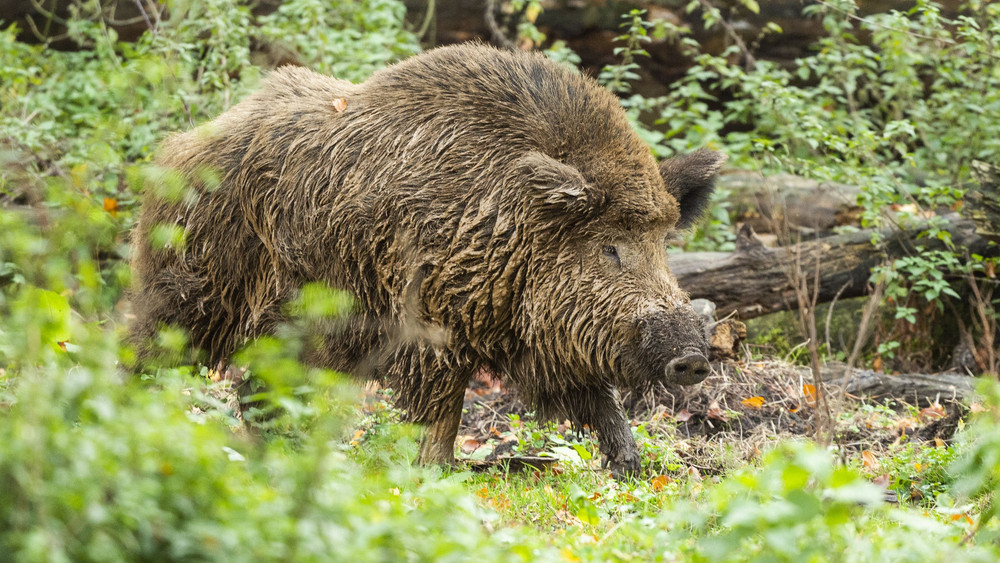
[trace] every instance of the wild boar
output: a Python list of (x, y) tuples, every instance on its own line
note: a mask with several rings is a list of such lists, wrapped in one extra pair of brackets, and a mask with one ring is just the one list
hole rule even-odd
[[(248, 340), (273, 331), (286, 317), (283, 306), (305, 282), (318, 281), (350, 291), (357, 299), (354, 317), (307, 352), (308, 361), (388, 383), (409, 418), (428, 427), (420, 452), (421, 462), (451, 463), (466, 384), (481, 367), (505, 376), (539, 412), (563, 416), (596, 430), (605, 460), (617, 478), (638, 471), (640, 459), (617, 390), (659, 382), (698, 383), (710, 373), (704, 328), (668, 269), (667, 241), (675, 231), (692, 225), (707, 202), (725, 155), (705, 149), (658, 163), (630, 125), (617, 99), (593, 80), (535, 53), (501, 51), (484, 45), (468, 44), (432, 50), (391, 66), (358, 85), (290, 66), (273, 71), (259, 90), (209, 123), (164, 141), (158, 161), (165, 177), (183, 178), (192, 188), (186, 197), (167, 197), (162, 185), (148, 189), (134, 236), (133, 272), (136, 319), (131, 332), (141, 357), (151, 355), (149, 343), (161, 325), (182, 326), (213, 364), (223, 364)], [(186, 244), (180, 249), (160, 248), (151, 241), (158, 224), (184, 230)]]

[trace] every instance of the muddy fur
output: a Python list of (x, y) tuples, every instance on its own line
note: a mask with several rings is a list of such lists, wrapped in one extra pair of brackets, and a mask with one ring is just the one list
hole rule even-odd
[[(246, 340), (271, 332), (283, 319), (283, 305), (304, 282), (321, 281), (350, 291), (357, 299), (357, 314), (306, 353), (309, 361), (387, 382), (412, 420), (430, 426), (421, 450), (422, 461), (450, 462), (467, 381), (481, 367), (506, 376), (539, 411), (568, 417), (597, 429), (606, 458), (618, 476), (638, 468), (638, 454), (616, 390), (668, 379), (667, 363), (683, 354), (706, 355), (704, 329), (667, 268), (666, 242), (674, 229), (699, 215), (725, 156), (705, 150), (658, 164), (630, 127), (616, 98), (591, 80), (536, 54), (501, 51), (480, 44), (439, 48), (389, 67), (357, 85), (289, 66), (272, 72), (261, 89), (210, 123), (165, 140), (157, 163), (164, 171), (148, 188), (136, 232), (133, 265), (135, 320), (131, 335), (144, 360), (154, 355), (149, 343), (160, 325), (183, 326), (212, 363), (225, 363)], [(184, 249), (153, 249), (150, 232), (160, 224), (181, 226), (187, 238)], [(169, 195), (179, 177), (191, 186), (190, 194)]]

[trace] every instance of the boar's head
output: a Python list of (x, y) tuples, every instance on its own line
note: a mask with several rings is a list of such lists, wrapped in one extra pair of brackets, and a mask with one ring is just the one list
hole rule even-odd
[(529, 153), (519, 162), (536, 190), (530, 222), (538, 226), (533, 231), (521, 308), (520, 331), (536, 357), (534, 362), (550, 377), (569, 377), (571, 386), (579, 377), (633, 387), (662, 382), (690, 385), (702, 381), (710, 372), (705, 326), (669, 270), (668, 243), (678, 230), (691, 226), (702, 212), (712, 192), (715, 178), (727, 156), (704, 149), (657, 164), (647, 152), (636, 155), (600, 155), (574, 160), (570, 157), (558, 159), (536, 152)]

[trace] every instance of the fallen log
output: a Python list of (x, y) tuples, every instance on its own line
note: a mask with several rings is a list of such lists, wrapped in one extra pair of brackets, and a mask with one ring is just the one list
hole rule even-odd
[(978, 189), (970, 189), (965, 194), (962, 215), (975, 223), (977, 234), (985, 238), (1000, 244), (1000, 166), (993, 166), (976, 160), (973, 164), (973, 175), (979, 185)]
[(749, 225), (758, 233), (776, 233), (780, 230), (807, 237), (828, 235), (833, 228), (848, 224), (856, 224), (860, 210), (857, 203), (861, 190), (859, 186), (830, 182), (823, 182), (790, 174), (778, 174), (766, 177), (756, 171), (732, 169), (722, 173), (717, 182), (717, 189), (727, 194), (726, 199), (731, 217), (736, 221)]
[[(954, 374), (906, 374), (892, 375), (865, 370), (854, 369), (847, 380), (846, 391), (849, 395), (879, 399), (886, 398), (898, 399), (914, 405), (924, 405), (944, 401), (959, 401), (970, 399), (975, 393), (976, 377)], [(831, 383), (839, 383), (835, 378)]]
[[(916, 254), (918, 245), (928, 249), (945, 249), (943, 241), (924, 236), (930, 224), (923, 222), (900, 230), (886, 229), (878, 233), (880, 244), (872, 245), (873, 230), (865, 230), (818, 239), (780, 248), (767, 248), (746, 224), (738, 234), (737, 249), (731, 253), (707, 252), (678, 253), (670, 257), (670, 266), (680, 285), (694, 298), (708, 299), (716, 304), (718, 319), (735, 312), (743, 320), (798, 307), (794, 286), (795, 280), (807, 279), (811, 291), (818, 278), (817, 303), (831, 302), (836, 296), (846, 298), (867, 295), (871, 268), (893, 259)], [(996, 256), (999, 248), (977, 234), (975, 224), (953, 213), (941, 218), (955, 248), (985, 256)]]

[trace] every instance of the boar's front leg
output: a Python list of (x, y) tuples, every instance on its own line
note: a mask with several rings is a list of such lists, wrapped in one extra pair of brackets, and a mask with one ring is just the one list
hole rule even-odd
[(465, 392), (475, 366), (469, 361), (462, 361), (449, 351), (431, 345), (413, 344), (404, 346), (396, 351), (386, 371), (387, 379), (396, 396), (396, 404), (406, 410), (406, 419), (424, 425), (426, 430), (419, 449), (418, 463), (426, 465), (430, 464), (451, 465), (454, 461), (454, 446), (460, 423)]
[(640, 456), (618, 392), (613, 386), (608, 386), (590, 389), (577, 397), (578, 403), (572, 406), (576, 418), (596, 431), (599, 439), (599, 447), (603, 457), (602, 466), (610, 468), (615, 479), (620, 480), (637, 477), (640, 469)]

